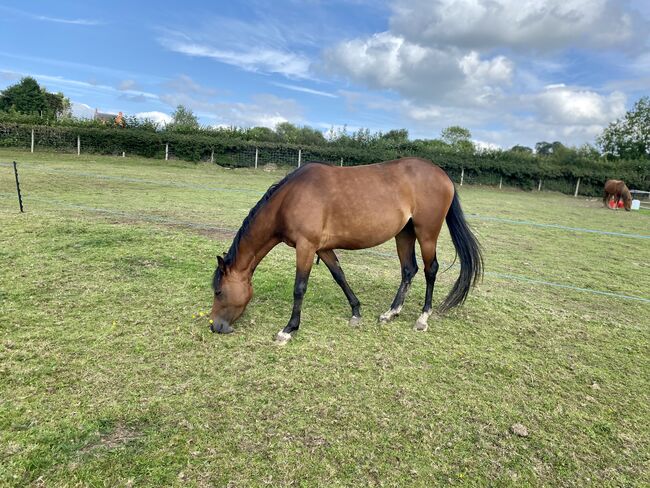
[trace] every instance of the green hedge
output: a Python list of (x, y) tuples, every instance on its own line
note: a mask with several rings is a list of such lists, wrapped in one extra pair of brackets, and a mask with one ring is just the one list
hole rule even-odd
[(81, 152), (114, 155), (126, 154), (154, 158), (164, 158), (166, 144), (168, 144), (170, 157), (190, 161), (209, 161), (212, 157), (216, 163), (226, 166), (253, 166), (257, 149), (259, 165), (271, 163), (295, 166), (298, 160), (298, 151), (302, 150), (302, 161), (323, 161), (335, 164), (356, 165), (378, 162), (405, 156), (417, 156), (429, 159), (443, 168), (455, 182), (460, 181), (460, 174), (464, 169), (464, 180), (471, 184), (498, 185), (501, 180), (503, 184), (529, 190), (537, 188), (539, 179), (543, 180), (543, 189), (573, 193), (577, 179), (581, 178), (580, 193), (584, 195), (600, 196), (604, 181), (610, 178), (623, 179), (630, 188), (650, 191), (650, 161), (612, 161), (575, 156), (569, 161), (559, 161), (553, 158), (506, 151), (494, 151), (482, 153), (460, 153), (442, 148), (431, 149), (416, 142), (393, 145), (344, 146), (332, 143), (322, 146), (305, 147), (296, 145), (248, 141), (203, 133), (193, 134), (135, 129), (31, 125), (0, 122), (0, 147), (17, 147), (30, 148), (31, 130), (34, 129), (36, 150), (76, 151), (78, 136), (81, 140)]

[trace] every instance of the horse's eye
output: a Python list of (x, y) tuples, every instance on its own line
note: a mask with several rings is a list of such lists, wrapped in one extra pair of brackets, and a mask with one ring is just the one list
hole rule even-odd
[(221, 290), (215, 292), (215, 296), (217, 296), (221, 295), (222, 291), (221, 293)]

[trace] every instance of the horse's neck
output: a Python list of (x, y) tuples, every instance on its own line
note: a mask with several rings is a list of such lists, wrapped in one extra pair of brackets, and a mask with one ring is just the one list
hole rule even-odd
[(275, 221), (274, 217), (275, 213), (272, 209), (264, 207), (260, 210), (253, 220), (245, 234), (241, 238), (237, 251), (237, 256), (232, 268), (247, 275), (252, 276), (258, 264), (280, 241), (275, 235)]

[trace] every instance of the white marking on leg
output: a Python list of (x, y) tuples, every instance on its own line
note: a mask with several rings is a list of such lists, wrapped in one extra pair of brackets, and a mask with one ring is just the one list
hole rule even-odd
[(275, 340), (278, 345), (284, 345), (288, 343), (292, 338), (291, 334), (287, 333), (285, 333), (282, 329), (277, 335)]
[(361, 317), (357, 316), (352, 316), (349, 322), (349, 325), (353, 327), (359, 326), (361, 322)]
[(401, 305), (397, 307), (398, 308), (388, 310), (388, 311), (381, 314), (380, 317), (380, 321), (383, 322), (387, 322), (389, 321), (396, 316), (398, 316), (401, 311), (402, 307), (402, 305)]
[(428, 320), (431, 314), (432, 314), (432, 310), (428, 312), (423, 312), (418, 319), (415, 325), (414, 330), (419, 331), (426, 331), (428, 328)]

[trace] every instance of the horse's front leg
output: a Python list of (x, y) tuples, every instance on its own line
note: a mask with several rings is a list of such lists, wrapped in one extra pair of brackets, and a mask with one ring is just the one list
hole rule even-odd
[(296, 245), (296, 274), (294, 288), (294, 298), (292, 314), (287, 325), (276, 335), (276, 342), (280, 345), (284, 345), (292, 338), (292, 334), (297, 331), (300, 325), (302, 301), (306, 290), (309, 277), (315, 254), (315, 248), (306, 244)]

